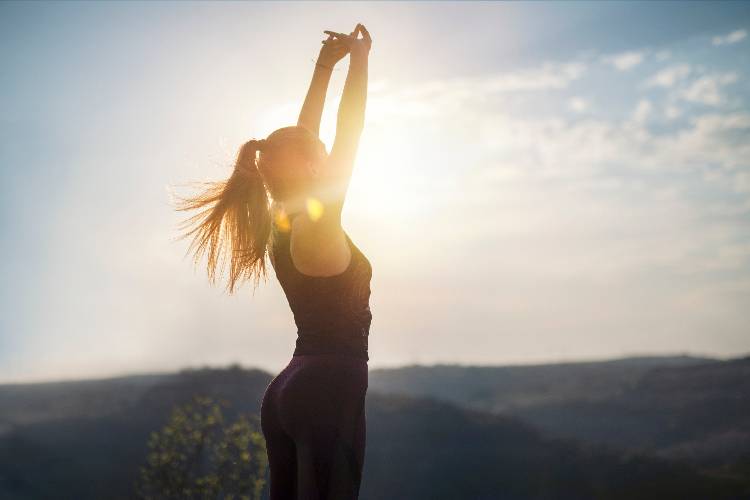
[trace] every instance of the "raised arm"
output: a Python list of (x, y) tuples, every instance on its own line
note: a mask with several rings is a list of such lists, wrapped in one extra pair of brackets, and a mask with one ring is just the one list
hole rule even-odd
[[(371, 45), (371, 38), (364, 26), (358, 25), (354, 33), (349, 35), (331, 32), (326, 32), (333, 37), (346, 43), (350, 52), (350, 64), (338, 111), (335, 140), (326, 164), (325, 173), (332, 192), (329, 197), (333, 202), (334, 208), (341, 210), (352, 173), (361, 135), (364, 127), (367, 92), (368, 70), (368, 58)], [(361, 33), (363, 38), (356, 38)]]
[[(350, 52), (350, 64), (338, 111), (335, 141), (324, 165), (316, 178), (314, 198), (323, 203), (323, 213), (314, 219), (308, 217), (296, 219), (290, 249), (295, 265), (300, 272), (313, 276), (330, 276), (342, 273), (351, 262), (351, 250), (341, 226), (341, 214), (364, 124), (367, 89), (368, 57), (371, 41), (369, 34), (363, 26), (359, 25), (351, 35), (326, 31), (330, 38), (342, 42)], [(357, 38), (361, 32), (363, 38)]]
[(329, 81), (335, 64), (343, 58), (349, 51), (349, 45), (330, 36), (324, 41), (316, 63), (311, 83), (301, 110), (297, 124), (305, 127), (315, 134), (319, 136), (319, 128)]

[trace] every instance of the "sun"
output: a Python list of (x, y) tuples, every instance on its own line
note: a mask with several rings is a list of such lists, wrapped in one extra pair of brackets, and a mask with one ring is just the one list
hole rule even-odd
[[(435, 137), (430, 125), (434, 113), (428, 101), (413, 97), (404, 100), (403, 96), (392, 95), (385, 83), (376, 83), (371, 86), (367, 104), (366, 121), (346, 201), (346, 211), (361, 215), (369, 219), (388, 219), (397, 224), (427, 214), (442, 199), (436, 195), (435, 186), (441, 182), (440, 172), (445, 170), (445, 160), (440, 157), (440, 145), (435, 145)], [(341, 95), (331, 95), (327, 100), (322, 117), (319, 135), (330, 153), (335, 137), (337, 112)], [(295, 121), (299, 103), (288, 102), (269, 111), (262, 121), (267, 127), (282, 126)], [(317, 215), (317, 206), (313, 200), (307, 208)]]

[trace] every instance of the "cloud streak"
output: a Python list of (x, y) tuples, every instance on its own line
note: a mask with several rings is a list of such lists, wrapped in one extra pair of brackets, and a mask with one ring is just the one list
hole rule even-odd
[(375, 82), (368, 101), (368, 119), (375, 121), (393, 117), (413, 118), (434, 116), (446, 113), (460, 113), (465, 107), (484, 102), (496, 94), (501, 94), (565, 89), (585, 74), (587, 67), (582, 60), (559, 64), (546, 63), (537, 68), (527, 68), (518, 71), (474, 78), (461, 78), (439, 81), (433, 81), (406, 87), (394, 88), (385, 82)]
[(690, 74), (692, 69), (689, 64), (682, 64), (670, 67), (661, 71), (655, 75), (649, 78), (646, 82), (646, 87), (659, 87), (670, 88), (674, 86), (676, 82), (684, 79)]
[(645, 57), (645, 53), (638, 51), (630, 51), (612, 55), (606, 55), (601, 58), (602, 62), (610, 64), (621, 71), (632, 69), (643, 62)]
[(725, 36), (715, 36), (713, 39), (713, 43), (715, 46), (727, 44), (733, 44), (738, 42), (742, 40), (747, 37), (747, 31), (743, 29), (737, 30), (731, 32)]
[(725, 102), (726, 98), (721, 91), (722, 87), (735, 82), (738, 80), (737, 74), (727, 73), (722, 75), (706, 75), (701, 77), (696, 80), (687, 88), (680, 92), (680, 96), (687, 101), (715, 106)]

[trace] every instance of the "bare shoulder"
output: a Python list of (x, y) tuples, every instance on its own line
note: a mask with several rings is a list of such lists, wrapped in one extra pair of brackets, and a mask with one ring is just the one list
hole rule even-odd
[(343, 273), (347, 268), (351, 260), (351, 251), (340, 223), (321, 219), (313, 222), (305, 213), (294, 219), (292, 229), (290, 251), (295, 268), (303, 274), (311, 276), (333, 276)]

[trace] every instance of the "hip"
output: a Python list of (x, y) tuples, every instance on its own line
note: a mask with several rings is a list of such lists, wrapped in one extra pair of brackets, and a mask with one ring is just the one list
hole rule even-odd
[(273, 395), (280, 397), (286, 396), (292, 398), (302, 395), (306, 399), (313, 395), (328, 396), (350, 397), (360, 393), (364, 395), (368, 386), (368, 361), (362, 358), (346, 354), (328, 354), (294, 355), (287, 366), (273, 379), (266, 392), (266, 396)]

